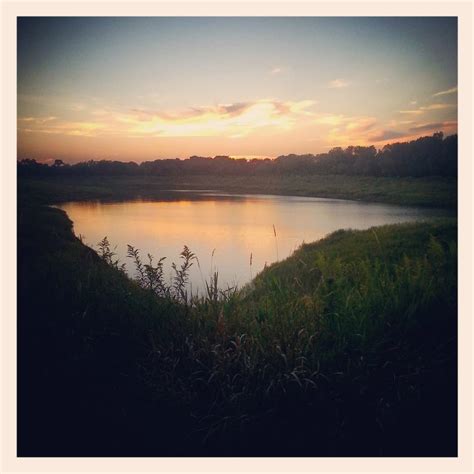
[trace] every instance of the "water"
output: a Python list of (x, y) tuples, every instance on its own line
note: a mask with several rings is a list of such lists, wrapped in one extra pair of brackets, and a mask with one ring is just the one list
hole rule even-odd
[(216, 270), (219, 274), (219, 286), (223, 289), (237, 284), (240, 288), (267, 265), (287, 257), (304, 242), (308, 243), (319, 239), (331, 232), (342, 228), (363, 229), (379, 225), (419, 220), (446, 215), (446, 211), (430, 209), (411, 208), (389, 205), (319, 198), (264, 195), (233, 195), (208, 191), (199, 193), (183, 190), (168, 193), (159, 201), (134, 201), (107, 203), (93, 202), (72, 202), (57, 206), (66, 211), (73, 223), (76, 235), (81, 236), (85, 244), (96, 249), (98, 242), (107, 236), (121, 262), (125, 263), (128, 274), (134, 274), (132, 262), (126, 256), (128, 243), (138, 248), (145, 259), (148, 252), (155, 257), (165, 257), (165, 274), (168, 281), (172, 275), (171, 262), (179, 263), (179, 255), (185, 244), (198, 256), (199, 264), (192, 267), (190, 277), (190, 290), (202, 292), (205, 287), (204, 281)]

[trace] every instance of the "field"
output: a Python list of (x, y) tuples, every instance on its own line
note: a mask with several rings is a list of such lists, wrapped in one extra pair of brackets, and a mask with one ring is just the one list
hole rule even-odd
[(314, 175), (310, 176), (228, 176), (207, 175), (209, 176), (125, 177), (114, 176), (102, 177), (65, 177), (21, 178), (18, 183), (20, 200), (24, 195), (27, 202), (46, 203), (94, 199), (113, 200), (139, 198), (150, 199), (160, 197), (164, 191), (175, 189), (204, 190), (217, 190), (235, 193), (248, 193), (308, 196), (369, 201), (395, 204), (450, 208), (457, 208), (457, 179), (447, 177), (397, 178), (389, 177), (364, 177), (337, 175), (323, 176)]
[[(19, 455), (110, 456), (207, 456), (211, 455), (282, 456), (455, 456), (457, 451), (457, 336), (457, 225), (455, 219), (374, 228), (366, 231), (339, 231), (318, 242), (304, 245), (289, 258), (267, 268), (239, 292), (221, 293), (210, 280), (206, 296), (189, 302), (181, 297), (178, 284), (171, 288), (160, 288), (159, 271), (148, 270), (141, 281), (133, 281), (120, 270), (106, 244), (100, 256), (85, 246), (72, 234), (72, 224), (63, 211), (30, 203), (73, 199), (126, 197), (142, 188), (137, 180), (124, 187), (114, 178), (111, 185), (25, 182), (19, 182), (18, 237), (18, 353)], [(340, 197), (377, 195), (386, 202), (394, 198), (397, 180), (387, 180), (394, 186), (359, 186), (370, 179), (361, 177), (344, 187), (310, 178), (299, 183), (270, 181), (258, 191), (300, 193), (323, 189)], [(434, 204), (440, 195), (451, 196), (455, 184), (439, 179), (428, 194), (406, 179), (397, 202)], [(255, 182), (220, 180), (222, 190), (256, 192)], [(190, 186), (188, 182), (178, 181), (174, 187)], [(161, 189), (164, 182), (154, 180)]]

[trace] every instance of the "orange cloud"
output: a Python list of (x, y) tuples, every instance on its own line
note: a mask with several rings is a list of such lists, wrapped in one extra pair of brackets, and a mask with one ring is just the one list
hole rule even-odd
[(377, 122), (377, 120), (373, 117), (362, 117), (350, 122), (346, 127), (346, 130), (356, 133), (361, 133), (366, 131), (372, 128)]
[(413, 110), (400, 110), (399, 113), (404, 114), (414, 115), (418, 115), (423, 114), (423, 110), (417, 109)]
[[(77, 121), (70, 122), (66, 121), (61, 121), (56, 117), (25, 117), (18, 119), (20, 125), (18, 128), (19, 131), (28, 132), (36, 132), (50, 134), (59, 134), (77, 136), (95, 136), (98, 132), (107, 128), (106, 124), (97, 122)], [(21, 125), (26, 122), (26, 126)]]
[(456, 104), (446, 104), (434, 103), (436, 104), (427, 105), (429, 106), (420, 107), (420, 110), (424, 110), (422, 111), (429, 110), (439, 110), (451, 108), (456, 107)]
[(318, 114), (312, 122), (318, 125), (331, 127), (327, 134), (327, 140), (334, 145), (345, 145), (353, 143), (357, 143), (366, 142), (366, 134), (376, 125), (377, 121), (376, 117), (360, 116), (348, 116), (341, 114), (334, 115), (332, 114)]
[(20, 122), (29, 122), (41, 124), (52, 121), (57, 119), (57, 117), (53, 116), (49, 116), (45, 117), (24, 117), (19, 119)]
[(449, 129), (457, 129), (457, 125), (458, 125), (457, 121), (444, 121), (442, 122), (436, 122), (420, 124), (410, 128), (409, 131), (414, 133), (423, 132), (442, 130)]
[(407, 135), (406, 133), (401, 132), (393, 130), (387, 130), (381, 129), (383, 130), (377, 130), (370, 134), (367, 138), (369, 142), (380, 142), (394, 139), (403, 137)]
[[(89, 112), (91, 120), (77, 121), (61, 120), (55, 117), (43, 118), (24, 117), (19, 119), (19, 131), (58, 134), (92, 136), (116, 134), (132, 137), (197, 137), (218, 136), (237, 137), (246, 136), (259, 129), (291, 130), (304, 117), (314, 115), (309, 109), (317, 102), (312, 100), (290, 101), (280, 101), (272, 99), (264, 99), (255, 101), (195, 107), (176, 111), (156, 111), (144, 109), (115, 110), (111, 109), (96, 109)], [(23, 122), (28, 122), (28, 127), (23, 126)]]

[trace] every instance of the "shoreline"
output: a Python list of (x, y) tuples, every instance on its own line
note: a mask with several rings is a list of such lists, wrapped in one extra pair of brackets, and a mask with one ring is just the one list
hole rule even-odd
[(77, 177), (70, 179), (58, 177), (46, 177), (38, 178), (18, 177), (18, 201), (33, 202), (41, 204), (58, 204), (73, 201), (93, 201), (156, 200), (162, 198), (164, 194), (190, 192), (204, 193), (211, 189), (217, 193), (286, 196), (344, 200), (362, 202), (429, 208), (457, 209), (457, 179), (436, 177), (424, 178), (374, 178), (339, 175), (289, 176), (258, 176), (244, 177), (199, 175), (182, 177), (129, 177), (113, 176)]

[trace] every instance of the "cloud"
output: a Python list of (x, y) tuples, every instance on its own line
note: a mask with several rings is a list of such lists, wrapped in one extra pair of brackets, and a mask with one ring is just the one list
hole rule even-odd
[(343, 79), (334, 79), (328, 83), (328, 87), (331, 88), (344, 88), (349, 86), (350, 84), (351, 83)]
[(248, 103), (243, 102), (239, 103), (236, 103), (220, 105), (218, 108), (226, 113), (234, 114), (238, 114), (240, 113), (250, 106), (251, 106), (251, 103)]
[[(102, 108), (90, 112), (90, 120), (78, 121), (59, 120), (55, 118), (51, 123), (42, 119), (28, 120), (28, 117), (19, 119), (19, 131), (84, 136), (115, 135), (130, 137), (208, 137), (213, 136), (242, 137), (250, 134), (257, 130), (280, 131), (289, 130), (306, 117), (314, 115), (310, 109), (316, 102), (312, 100), (292, 101), (281, 101), (274, 99), (263, 99), (255, 101), (230, 103), (211, 106), (198, 106), (182, 110), (162, 111), (135, 108), (123, 110)], [(28, 124), (27, 128), (22, 125), (23, 123)]]
[[(330, 127), (325, 134), (326, 140), (333, 146), (364, 145), (387, 142), (398, 139), (415, 139), (427, 132), (432, 132), (440, 130), (452, 132), (457, 129), (457, 121), (443, 121), (428, 123), (418, 123), (413, 120), (391, 120), (378, 126), (378, 121), (375, 117), (365, 116), (353, 116), (322, 114), (317, 115), (313, 122)], [(416, 114), (424, 112), (416, 110)]]
[(53, 116), (47, 117), (22, 117), (18, 118), (19, 125), (17, 130), (25, 132), (36, 132), (50, 134), (58, 134), (74, 136), (96, 136), (99, 131), (107, 129), (107, 125), (103, 123), (91, 121), (62, 121), (58, 118)]
[(454, 93), (456, 93), (458, 89), (457, 86), (456, 86), (447, 90), (441, 91), (434, 94), (433, 93), (433, 97), (435, 97), (447, 95)]
[(348, 123), (346, 126), (346, 130), (352, 132), (357, 133), (361, 133), (371, 129), (378, 121), (373, 117), (362, 117)]
[(98, 108), (100, 109), (95, 109), (91, 111), (91, 114), (95, 116), (104, 116), (109, 114), (111, 112), (105, 108)]
[(327, 142), (334, 146), (346, 146), (352, 144), (362, 144), (367, 143), (367, 136), (374, 133), (373, 130), (377, 123), (377, 118), (369, 116), (349, 116), (341, 114), (325, 114), (317, 113), (311, 122), (320, 126), (325, 126), (329, 128), (327, 131), (322, 130), (320, 133), (324, 135)]
[(440, 130), (448, 128), (456, 128), (457, 126), (457, 121), (446, 121), (442, 122), (437, 122), (421, 124), (410, 128), (409, 131), (414, 133), (418, 132), (422, 132), (436, 130)]
[[(167, 121), (179, 121), (198, 118), (213, 115), (223, 118), (236, 117), (241, 115), (251, 108), (259, 104), (270, 104), (274, 109), (274, 114), (284, 114), (310, 107), (317, 102), (313, 101), (285, 102), (272, 99), (263, 99), (257, 101), (220, 104), (213, 106), (196, 106), (178, 110), (153, 110), (138, 108), (129, 109), (132, 120), (137, 119), (143, 121), (149, 121), (153, 119)], [(129, 121), (130, 117), (128, 114), (124, 120)]]
[(341, 125), (347, 122), (350, 118), (345, 116), (341, 114), (337, 115), (333, 114), (320, 114), (314, 121), (319, 124), (323, 125), (327, 125), (336, 126)]
[(284, 71), (283, 70), (283, 69), (279, 67), (275, 67), (269, 72), (273, 75), (279, 74)]
[(456, 104), (448, 104), (434, 103), (436, 104), (431, 104), (427, 106), (422, 106), (416, 109), (406, 110), (400, 110), (399, 113), (403, 114), (420, 115), (424, 113), (426, 111), (447, 109), (456, 107)]
[(367, 137), (369, 142), (379, 142), (392, 139), (399, 138), (406, 136), (406, 133), (398, 132), (400, 131), (390, 130), (385, 130), (381, 129), (376, 131), (372, 133)]
[(424, 111), (427, 110), (438, 110), (451, 108), (456, 107), (456, 104), (444, 104), (436, 103), (428, 106), (420, 107), (420, 110)]
[(396, 128), (400, 126), (406, 125), (410, 125), (415, 123), (417, 123), (412, 120), (391, 120), (385, 125), (389, 128)]
[(418, 115), (423, 114), (423, 110), (417, 109), (413, 110), (400, 110), (399, 113), (404, 114), (414, 115)]
[(42, 124), (48, 122), (53, 121), (57, 119), (57, 117), (53, 116), (48, 116), (46, 117), (27, 117), (19, 118), (19, 121), (26, 122), (30, 122), (38, 124)]
[(180, 116), (176, 115), (172, 119), (156, 116), (143, 127), (136, 127), (134, 131), (138, 133), (151, 133), (157, 136), (224, 136), (239, 137), (248, 135), (257, 129), (270, 128), (284, 130), (290, 130), (301, 117), (310, 113), (307, 109), (316, 103), (310, 100), (295, 102), (283, 102), (275, 100), (260, 100), (254, 102), (218, 105), (214, 107), (201, 107), (194, 110), (192, 115), (184, 114)]

